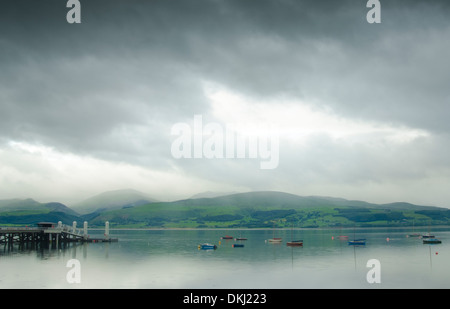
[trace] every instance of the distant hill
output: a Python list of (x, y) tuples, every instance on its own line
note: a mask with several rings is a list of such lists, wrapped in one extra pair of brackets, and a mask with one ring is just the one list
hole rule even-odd
[(434, 224), (450, 224), (450, 210), (442, 208), (416, 205), (405, 203), (396, 203), (380, 205), (361, 201), (352, 201), (340, 198), (310, 196), (306, 197), (282, 192), (264, 191), (260, 192), (239, 193), (211, 198), (188, 199), (171, 202), (160, 202), (138, 206), (126, 209), (106, 211), (91, 219), (92, 224), (102, 225), (105, 220), (116, 226), (153, 227), (221, 227), (225, 228), (240, 227), (271, 227), (275, 225), (279, 227), (288, 227), (294, 224), (299, 227), (304, 227), (375, 226), (405, 226), (410, 225), (414, 222), (417, 226), (421, 224), (430, 224), (430, 216), (434, 217)]
[(224, 207), (232, 205), (242, 208), (278, 208), (282, 209), (287, 208), (306, 208), (331, 207), (349, 207), (372, 208), (387, 208), (409, 210), (419, 210), (442, 209), (438, 207), (416, 205), (408, 203), (403, 203), (377, 204), (354, 200), (348, 200), (341, 198), (314, 196), (300, 196), (284, 192), (270, 191), (259, 191), (255, 192), (238, 193), (220, 196), (212, 198), (201, 198), (176, 201), (171, 203), (191, 205), (208, 205), (218, 207)]
[(16, 210), (20, 210), (33, 209), (42, 206), (42, 204), (32, 199), (7, 199), (5, 200), (0, 200), (0, 211)]
[[(378, 204), (332, 197), (310, 196), (300, 196), (283, 192), (268, 191), (237, 193), (220, 196), (185, 199), (171, 202), (158, 202), (145, 194), (135, 190), (117, 190), (102, 193), (86, 200), (70, 208), (58, 202), (48, 203), (40, 203), (32, 199), (22, 199), (0, 200), (0, 224), (33, 224), (41, 221), (62, 222), (70, 225), (74, 221), (88, 221), (89, 226), (104, 226), (105, 221), (109, 221), (111, 227), (156, 228), (245, 228), (300, 227), (308, 228), (327, 227), (352, 227), (407, 226), (450, 225), (450, 209), (410, 204), (405, 202), (397, 202), (385, 204)], [(214, 192), (196, 196), (215, 196)]]
[(94, 212), (124, 208), (137, 206), (151, 203), (157, 201), (146, 194), (135, 190), (129, 189), (124, 189), (122, 190), (117, 190), (105, 192), (92, 197), (85, 200), (79, 203), (72, 205), (71, 208), (81, 214), (88, 214)]
[(3, 213), (9, 212), (30, 211), (35, 211), (52, 212), (50, 211), (66, 213), (72, 215), (77, 216), (78, 214), (77, 212), (63, 204), (58, 202), (42, 203), (36, 201), (32, 199), (9, 199), (5, 200), (0, 200), (0, 212)]
[(57, 202), (45, 203), (41, 203), (31, 199), (11, 199), (7, 200), (0, 200), (0, 224), (34, 224), (43, 221), (50, 221), (54, 222), (63, 221), (68, 224), (79, 218), (79, 214), (65, 205)]
[(230, 194), (235, 194), (238, 192), (218, 192), (206, 191), (194, 195), (189, 198), (189, 199), (208, 198), (213, 198), (221, 196), (232, 195)]

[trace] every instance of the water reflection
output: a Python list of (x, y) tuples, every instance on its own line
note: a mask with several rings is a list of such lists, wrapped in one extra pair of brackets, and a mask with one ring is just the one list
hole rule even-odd
[[(337, 230), (302, 230), (303, 247), (287, 247), (285, 241), (290, 239), (292, 230), (278, 231), (284, 242), (276, 244), (264, 241), (272, 236), (272, 230), (245, 230), (246, 239), (244, 248), (234, 248), (235, 239), (221, 240), (222, 230), (165, 230), (115, 231), (118, 243), (74, 243), (68, 247), (59, 249), (21, 250), (15, 249), (10, 252), (1, 251), (0, 258), (2, 269), (0, 276), (0, 287), (11, 287), (110, 288), (446, 288), (450, 287), (449, 273), (450, 239), (448, 230), (439, 231), (442, 245), (424, 245), (418, 238), (407, 238), (402, 230), (374, 229), (357, 230), (357, 236), (367, 238), (366, 246), (349, 246), (346, 239), (337, 238)], [(66, 264), (69, 259), (80, 260), (82, 280), (79, 285), (70, 284), (64, 279), (68, 270)], [(369, 259), (380, 260), (382, 277), (381, 284), (369, 284), (366, 279), (368, 269), (366, 265)], [(217, 244), (217, 250), (198, 250), (197, 245), (206, 242)], [(49, 279), (44, 283), (39, 280), (43, 276)], [(240, 231), (229, 231), (239, 235)]]

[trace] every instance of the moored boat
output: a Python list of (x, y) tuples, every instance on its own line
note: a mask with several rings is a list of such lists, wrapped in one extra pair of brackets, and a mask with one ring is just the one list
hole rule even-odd
[(272, 238), (267, 240), (269, 241), (267, 242), (274, 243), (280, 243), (282, 242), (282, 238)]
[(413, 237), (413, 238), (417, 237), (421, 237), (421, 234), (420, 233), (416, 233), (414, 230), (415, 230), (415, 221), (413, 220), (413, 233), (411, 234), (406, 235), (406, 237)]
[(217, 246), (213, 244), (205, 243), (204, 244), (200, 244), (198, 247), (198, 249), (207, 250), (213, 250), (217, 249)]
[(244, 247), (244, 245), (242, 244), (233, 244), (232, 246), (233, 248)]
[(292, 240), (294, 241), (290, 241), (285, 244), (288, 246), (303, 246), (303, 240)]
[(224, 239), (233, 239), (233, 237), (231, 236), (230, 236), (227, 235), (220, 238)]
[(423, 244), (438, 244), (442, 243), (442, 241), (438, 239), (434, 238), (425, 238), (427, 239), (423, 239)]
[(282, 242), (282, 238), (280, 237), (275, 237), (275, 227), (274, 225), (273, 232), (273, 237), (267, 240), (270, 243), (280, 243)]
[(349, 241), (348, 244), (350, 245), (365, 245), (366, 241), (365, 239), (356, 239), (352, 241)]
[(426, 235), (422, 235), (421, 238), (424, 239), (428, 239), (435, 238), (435, 236), (433, 235), (428, 234)]

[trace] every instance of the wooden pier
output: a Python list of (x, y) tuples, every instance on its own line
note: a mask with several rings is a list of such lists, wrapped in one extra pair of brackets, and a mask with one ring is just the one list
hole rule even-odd
[(64, 225), (60, 222), (57, 224), (49, 222), (41, 222), (35, 227), (0, 227), (0, 245), (2, 245), (8, 249), (12, 249), (15, 244), (19, 244), (19, 248), (29, 248), (31, 249), (40, 247), (51, 248), (60, 248), (70, 243), (79, 242), (115, 242), (119, 239), (109, 237), (109, 223), (106, 221), (105, 228), (105, 238), (90, 238), (87, 232), (87, 222), (84, 223), (84, 229), (82, 230), (76, 228), (76, 222), (71, 226)]

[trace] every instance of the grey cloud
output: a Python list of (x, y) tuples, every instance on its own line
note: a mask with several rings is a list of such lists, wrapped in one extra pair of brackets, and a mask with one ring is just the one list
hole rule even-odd
[[(450, 106), (448, 88), (450, 61), (448, 57), (450, 30), (448, 19), (450, 5), (448, 1), (382, 1), (382, 23), (374, 26), (366, 22), (366, 1), (232, 0), (82, 1), (82, 24), (72, 26), (65, 21), (65, 1), (33, 1), (18, 0), (3, 5), (0, 14), (0, 141), (13, 140), (42, 143), (65, 151), (90, 155), (113, 161), (123, 161), (158, 169), (176, 166), (185, 172), (218, 182), (223, 181), (250, 188), (273, 187), (287, 179), (293, 182), (323, 181), (335, 177), (336, 181), (348, 183), (376, 179), (393, 179), (403, 174), (421, 178), (423, 170), (413, 173), (410, 165), (397, 165), (403, 153), (414, 149), (397, 148), (389, 158), (386, 148), (355, 148), (319, 138), (305, 150), (281, 144), (280, 165), (276, 171), (259, 171), (257, 162), (176, 161), (170, 155), (170, 128), (174, 123), (191, 119), (194, 114), (208, 114), (210, 106), (203, 93), (202, 81), (213, 81), (257, 99), (276, 98), (281, 95), (303, 100), (317, 108), (331, 108), (334, 113), (344, 117), (423, 129), (439, 136), (418, 152), (412, 163), (427, 164), (434, 170), (447, 164), (447, 159), (436, 157), (435, 148), (447, 154)], [(236, 178), (245, 169), (252, 170), (258, 170)], [(302, 173), (293, 172), (292, 166), (298, 167)]]

